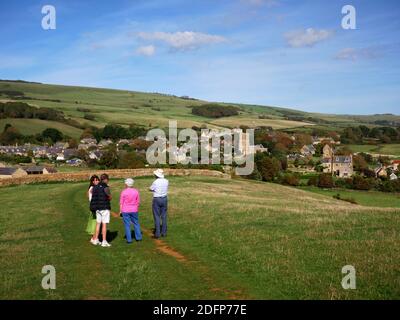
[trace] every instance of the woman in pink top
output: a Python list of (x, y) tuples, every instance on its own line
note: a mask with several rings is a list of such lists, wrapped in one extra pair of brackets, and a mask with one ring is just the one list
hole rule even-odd
[(132, 187), (134, 183), (134, 179), (129, 178), (125, 180), (125, 184), (126, 188), (121, 192), (120, 199), (120, 212), (124, 223), (126, 239), (128, 244), (132, 243), (131, 228), (131, 222), (134, 226), (134, 230), (135, 236), (136, 241), (142, 241), (142, 236), (138, 216), (138, 210), (140, 203), (140, 198), (138, 190)]

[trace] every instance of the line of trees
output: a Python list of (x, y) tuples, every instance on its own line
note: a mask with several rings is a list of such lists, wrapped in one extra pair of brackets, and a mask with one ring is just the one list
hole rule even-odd
[(225, 106), (213, 103), (207, 103), (209, 104), (205, 104), (198, 106), (196, 106), (192, 107), (192, 114), (210, 118), (217, 118), (231, 116), (238, 115), (240, 110), (238, 107), (232, 106), (228, 106), (230, 105)]
[(400, 127), (396, 128), (390, 127), (378, 127), (370, 128), (364, 125), (361, 125), (357, 127), (349, 127), (344, 129), (341, 137), (342, 143), (349, 144), (355, 144), (364, 143), (366, 140), (371, 139), (377, 140), (377, 142), (384, 143), (395, 143), (400, 142)]

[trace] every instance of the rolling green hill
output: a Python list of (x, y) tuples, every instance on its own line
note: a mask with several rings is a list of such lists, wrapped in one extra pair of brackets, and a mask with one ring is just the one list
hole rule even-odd
[[(18, 81), (0, 80), (0, 102), (12, 101), (16, 100), (28, 103), (33, 106), (53, 108), (63, 112), (67, 118), (75, 120), (80, 124), (101, 127), (110, 123), (125, 125), (135, 124), (147, 127), (166, 127), (171, 119), (178, 120), (178, 127), (186, 127), (206, 125), (211, 128), (226, 127), (234, 127), (245, 125), (250, 127), (263, 126), (269, 126), (275, 129), (309, 130), (315, 126), (333, 130), (347, 126), (365, 123), (371, 126), (386, 122), (391, 123), (400, 123), (400, 116), (388, 115), (358, 116), (318, 114), (276, 107), (228, 103), (241, 109), (239, 115), (215, 119), (195, 115), (191, 113), (191, 106), (203, 105), (206, 101), (173, 96), (164, 94), (96, 88), (55, 85)], [(50, 124), (44, 121), (26, 119), (22, 121), (14, 121), (17, 127), (24, 133), (38, 132), (48, 127), (57, 127), (65, 133), (75, 137), (79, 135), (79, 131), (69, 125), (57, 123)]]

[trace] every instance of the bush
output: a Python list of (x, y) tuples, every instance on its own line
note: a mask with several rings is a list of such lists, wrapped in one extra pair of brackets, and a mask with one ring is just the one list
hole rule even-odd
[(397, 180), (392, 180), (386, 181), (379, 185), (378, 187), (379, 191), (388, 192), (400, 192), (400, 181), (399, 179)]
[(332, 188), (334, 187), (334, 183), (333, 178), (331, 174), (324, 173), (319, 175), (318, 183), (318, 187), (323, 188)]
[(353, 179), (353, 188), (357, 190), (368, 190), (372, 189), (373, 185), (373, 183), (370, 179), (362, 177), (363, 176), (354, 176)]
[(95, 117), (94, 115), (89, 113), (85, 113), (84, 115), (84, 119), (92, 121), (95, 121)]
[(222, 117), (238, 115), (239, 113), (239, 108), (232, 106), (227, 105), (227, 106), (217, 104), (213, 103), (208, 103), (210, 104), (205, 104), (198, 106), (196, 106), (192, 107), (192, 114), (193, 114), (205, 117), (214, 118), (218, 118)]
[(281, 183), (286, 185), (293, 186), (299, 186), (300, 182), (300, 180), (298, 176), (294, 174), (285, 174), (282, 178)]
[(310, 186), (318, 186), (318, 180), (319, 180), (317, 176), (312, 176), (312, 178), (311, 176), (307, 182), (307, 185)]

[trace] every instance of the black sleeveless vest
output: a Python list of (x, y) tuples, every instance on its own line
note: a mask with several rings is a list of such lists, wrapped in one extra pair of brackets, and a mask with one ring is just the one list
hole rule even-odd
[(111, 210), (110, 200), (104, 190), (104, 188), (108, 185), (101, 183), (98, 185), (93, 187), (92, 194), (92, 198), (90, 204), (90, 210), (94, 211), (99, 210)]

